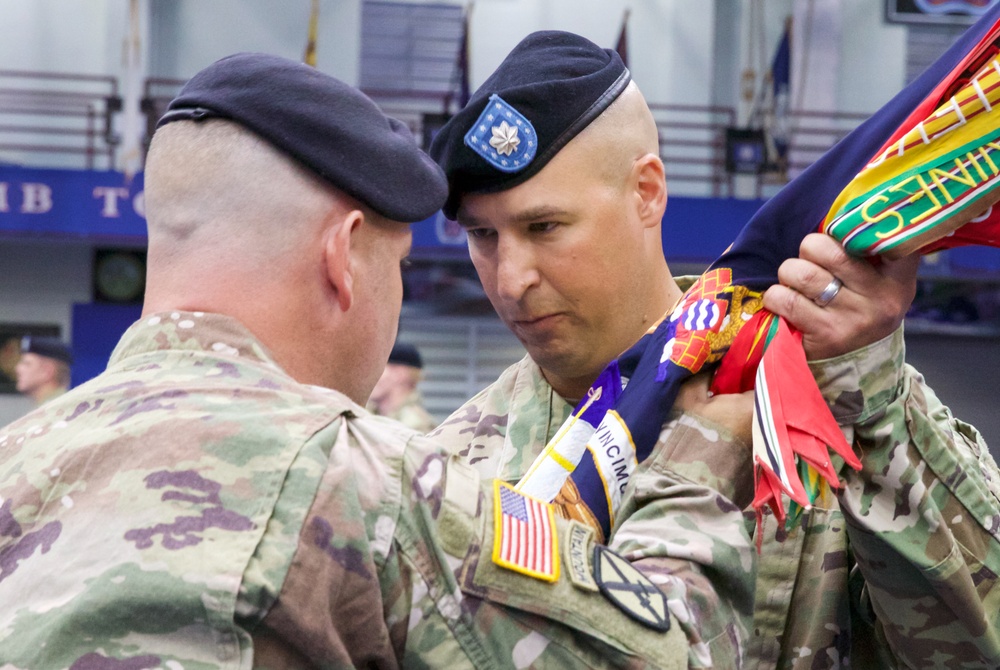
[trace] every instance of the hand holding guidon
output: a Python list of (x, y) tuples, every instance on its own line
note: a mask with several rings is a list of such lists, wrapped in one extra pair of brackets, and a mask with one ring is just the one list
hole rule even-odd
[[(756, 376), (757, 410), (755, 440), (757, 483), (756, 508), (770, 505), (780, 519), (784, 514), (780, 494), (787, 493), (795, 505), (806, 507), (815, 499), (822, 481), (814, 475), (819, 472), (834, 489), (840, 483), (822, 447), (823, 441), (855, 468), (860, 465), (835, 427), (798, 350), (811, 360), (835, 357), (880, 340), (898, 328), (914, 296), (919, 254), (962, 244), (1000, 244), (1000, 212), (991, 210), (998, 198), (1000, 118), (1000, 62), (996, 61), (1000, 11), (990, 11), (926, 72), (765, 206), (716, 265), (746, 266), (748, 259), (779, 264), (776, 284), (766, 290), (763, 306), (799, 331), (779, 336), (785, 325), (763, 317), (753, 332), (755, 341), (769, 328), (768, 346)], [(754, 249), (768, 234), (776, 235), (787, 260)], [(802, 424), (803, 433), (784, 432), (782, 424)], [(821, 235), (807, 233), (822, 216)], [(719, 370), (753, 360), (726, 361)], [(748, 286), (763, 288), (759, 279), (749, 279)], [(801, 395), (811, 395), (811, 401), (802, 404)]]
[[(824, 486), (839, 488), (839, 478), (828, 447), (855, 469), (861, 466), (822, 398), (806, 362), (847, 353), (885, 337), (897, 329), (914, 295), (919, 254), (963, 244), (1000, 245), (1000, 208), (990, 209), (1000, 197), (1000, 108), (1000, 62), (996, 55), (1000, 34), (1000, 8), (992, 8), (927, 71), (767, 203), (746, 226), (733, 244), (689, 290), (674, 311), (610, 366), (521, 484), (529, 490), (543, 460), (558, 451), (584, 455), (582, 463), (569, 477), (608, 530), (625, 479), (585, 474), (595, 468), (586, 456), (613, 447), (614, 455), (628, 453), (632, 463), (641, 462), (655, 443), (664, 414), (673, 405), (682, 382), (708, 365), (717, 365), (712, 388), (716, 394), (756, 390), (754, 456), (756, 475), (755, 509), (771, 507), (780, 521), (787, 518), (781, 495), (790, 497), (792, 514), (811, 505)], [(591, 435), (589, 447), (579, 443), (579, 435)], [(598, 463), (597, 471), (620, 472)], [(623, 376), (629, 381), (622, 392), (618, 383)], [(576, 446), (564, 449), (568, 434)]]

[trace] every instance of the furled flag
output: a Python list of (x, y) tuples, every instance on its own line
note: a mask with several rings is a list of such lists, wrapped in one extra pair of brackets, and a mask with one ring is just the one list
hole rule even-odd
[(458, 81), (458, 103), (461, 110), (469, 101), (471, 94), (469, 71), (469, 51), (470, 47), (469, 40), (471, 14), (473, 6), (471, 1), (464, 11), (462, 21), (462, 31), (456, 56), (455, 71)]
[[(598, 430), (588, 439), (607, 453), (626, 455), (639, 462), (651, 452), (681, 383), (706, 365), (718, 364), (712, 388), (718, 393), (755, 389), (755, 509), (770, 506), (780, 520), (786, 518), (781, 496), (787, 495), (795, 506), (807, 508), (825, 485), (840, 486), (828, 447), (852, 467), (861, 467), (823, 400), (807, 367), (799, 333), (762, 309), (762, 292), (777, 281), (777, 269), (785, 259), (797, 256), (802, 237), (819, 228), (841, 240), (852, 255), (903, 254), (966, 244), (1000, 245), (1000, 208), (991, 209), (1000, 196), (1000, 45), (1000, 6), (995, 6), (970, 28), (936, 63), (772, 198), (749, 221), (730, 248), (690, 288), (673, 312), (614, 363), (627, 385), (599, 425), (614, 424), (598, 439)], [(588, 446), (566, 484), (591, 510), (610, 509), (610, 525), (601, 524), (606, 537), (613, 524), (617, 489), (622, 491), (628, 479), (605, 479), (602, 487), (588, 484), (595, 450)]]
[(312, 0), (310, 15), (308, 26), (308, 36), (303, 58), (303, 63), (316, 68), (317, 60), (317, 50), (318, 25), (319, 11), (319, 0)]
[(146, 21), (139, 0), (130, 0), (128, 8), (128, 28), (123, 42), (122, 59), (122, 122), (119, 138), (121, 145), (119, 160), (120, 167), (127, 181), (142, 170), (145, 155), (144, 146), (146, 126), (141, 104), (143, 86), (142, 82), (145, 76), (145, 49), (143, 36), (146, 32)]
[(783, 33), (773, 59), (770, 74), (772, 91), (768, 122), (769, 162), (784, 167), (787, 163), (787, 155), (790, 136), (789, 120), (791, 65), (791, 39), (792, 19), (787, 17)]
[(624, 14), (621, 27), (615, 48), (616, 51), (622, 60), (625, 66), (628, 67), (628, 22), (630, 14), (630, 9), (626, 7)]

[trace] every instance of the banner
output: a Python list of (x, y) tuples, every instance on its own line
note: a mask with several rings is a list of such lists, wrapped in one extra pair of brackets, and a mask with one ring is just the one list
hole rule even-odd
[[(144, 181), (142, 172), (129, 181), (121, 172), (25, 168), (12, 166), (0, 166), (0, 236), (80, 238), (130, 245), (144, 244), (146, 240), (143, 193)], [(764, 201), (719, 198), (671, 197), (664, 217), (662, 233), (669, 260), (706, 264), (719, 256), (745, 223), (762, 205)], [(456, 259), (468, 259), (466, 236), (460, 226), (440, 213), (412, 226), (414, 257)]]

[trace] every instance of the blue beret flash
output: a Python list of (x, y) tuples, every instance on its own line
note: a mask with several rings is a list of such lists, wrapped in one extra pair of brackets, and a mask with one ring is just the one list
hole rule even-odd
[(527, 166), (534, 159), (537, 149), (537, 143), (535, 130), (530, 121), (498, 95), (493, 94), (479, 117), (464, 137), (464, 143), (500, 171), (508, 173), (516, 172)]

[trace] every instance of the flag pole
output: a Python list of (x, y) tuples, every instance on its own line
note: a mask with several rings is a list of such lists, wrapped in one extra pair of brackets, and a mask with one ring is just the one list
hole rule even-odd
[(628, 40), (627, 31), (628, 23), (631, 11), (630, 7), (626, 7), (624, 11), (621, 27), (615, 49), (618, 54), (621, 58), (626, 67), (628, 67)]
[(449, 87), (448, 93), (444, 100), (444, 108), (443, 112), (446, 116), (451, 113), (451, 105), (456, 87), (455, 80), (457, 76), (458, 100), (459, 109), (463, 108), (468, 102), (471, 96), (471, 90), (469, 76), (469, 39), (471, 15), (475, 2), (469, 2), (463, 14), (462, 31), (455, 63), (455, 67), (452, 77), (452, 83)]
[(312, 0), (308, 28), (308, 36), (303, 58), (303, 63), (316, 68), (316, 51), (318, 32), (319, 0)]

